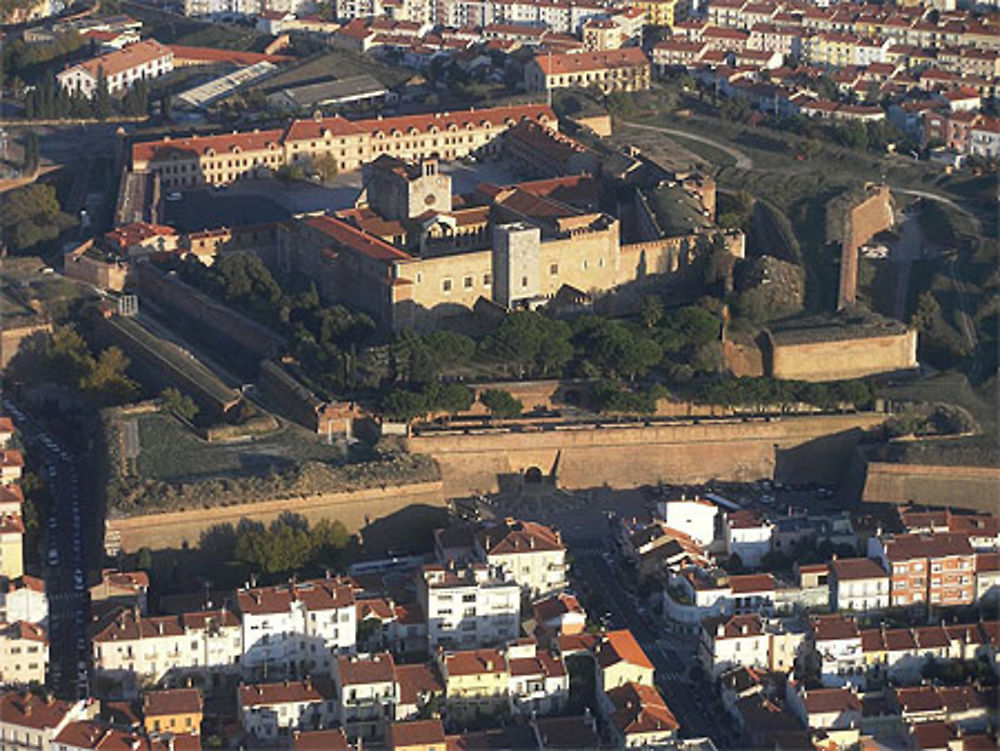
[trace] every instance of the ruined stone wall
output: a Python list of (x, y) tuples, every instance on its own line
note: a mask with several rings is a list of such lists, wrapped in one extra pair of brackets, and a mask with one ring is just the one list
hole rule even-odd
[(312, 524), (322, 519), (339, 520), (352, 533), (364, 527), (370, 521), (393, 514), (409, 506), (418, 504), (443, 507), (445, 503), (441, 481), (434, 481), (401, 486), (368, 489), (345, 493), (333, 493), (289, 499), (144, 515), (109, 520), (106, 533), (106, 546), (119, 545), (125, 552), (133, 552), (143, 547), (153, 550), (197, 546), (202, 532), (217, 524), (237, 524), (244, 518), (268, 524), (286, 511), (303, 516)]
[(917, 366), (916, 352), (917, 330), (909, 329), (900, 334), (875, 337), (863, 337), (791, 344), (772, 344), (771, 357), (772, 377), (783, 379), (813, 381), (832, 381), (865, 377), (874, 374), (906, 370)]
[(864, 467), (864, 482), (861, 499), (866, 502), (903, 504), (912, 503), (972, 509), (997, 513), (997, 500), (1000, 496), (1000, 468), (971, 466), (950, 466), (867, 462)]
[(882, 424), (883, 414), (860, 414), (696, 421), (646, 425), (637, 422), (618, 425), (567, 424), (465, 433), (459, 430), (423, 433), (409, 438), (409, 450), (430, 455), (440, 463), (445, 490), (449, 495), (497, 490), (499, 478), (537, 467), (547, 474), (555, 470), (559, 485), (570, 489), (600, 486), (633, 487), (657, 482), (698, 483), (714, 479), (740, 481), (777, 477), (790, 482), (836, 482), (844, 472), (863, 429)]
[(846, 213), (841, 244), (841, 263), (838, 302), (838, 309), (855, 304), (856, 299), (859, 257), (858, 251), (860, 247), (881, 231), (891, 229), (894, 223), (890, 189), (885, 185), (867, 186), (869, 196)]

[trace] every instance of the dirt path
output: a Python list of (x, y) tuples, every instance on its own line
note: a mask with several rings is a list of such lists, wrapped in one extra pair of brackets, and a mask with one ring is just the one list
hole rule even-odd
[(753, 168), (753, 161), (747, 154), (727, 144), (696, 134), (682, 130), (642, 124), (624, 120), (621, 124), (625, 127), (661, 133), (670, 136), (675, 136), (692, 140), (712, 147), (727, 154), (735, 160), (737, 168), (748, 170)]

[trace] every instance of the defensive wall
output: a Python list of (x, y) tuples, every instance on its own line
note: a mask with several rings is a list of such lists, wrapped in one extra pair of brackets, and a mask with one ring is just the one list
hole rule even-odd
[(812, 341), (786, 341), (776, 335), (767, 337), (770, 344), (770, 366), (768, 370), (773, 377), (787, 380), (826, 381), (853, 379), (880, 373), (900, 371), (917, 367), (917, 330), (906, 329), (881, 336), (858, 337)]
[(962, 465), (953, 466), (876, 462), (867, 462), (862, 457), (864, 480), (861, 497), (864, 502), (903, 504), (911, 503), (969, 509), (996, 513), (998, 500), (1000, 496), (1000, 468)]
[(841, 262), (838, 301), (838, 309), (853, 305), (856, 301), (859, 258), (858, 248), (880, 232), (892, 228), (894, 220), (891, 201), (891, 192), (886, 184), (870, 184), (865, 186), (867, 197), (851, 208), (845, 214), (841, 240)]
[(50, 334), (53, 329), (52, 323), (30, 318), (26, 318), (20, 321), (4, 321), (0, 329), (0, 370), (4, 369), (17, 354), (20, 349), (23, 340), (36, 334)]
[(554, 473), (560, 487), (578, 489), (598, 486), (631, 487), (660, 482), (699, 483), (714, 480), (747, 481), (773, 477), (787, 482), (838, 482), (864, 430), (881, 424), (886, 416), (876, 413), (852, 413), (848, 414), (747, 418), (694, 419), (660, 423), (580, 424), (570, 423), (473, 430), (430, 430), (409, 437), (409, 450), (432, 456), (439, 463), (447, 495), (496, 491), (504, 477), (519, 476), (535, 466), (545, 474)]
[(154, 550), (197, 546), (202, 532), (215, 525), (229, 523), (236, 526), (242, 518), (267, 524), (288, 511), (303, 516), (311, 523), (324, 519), (339, 520), (352, 534), (365, 527), (368, 522), (394, 514), (411, 505), (424, 505), (441, 507), (445, 505), (442, 481), (436, 481), (365, 489), (348, 492), (322, 494), (275, 500), (134, 516), (108, 520), (105, 541), (106, 548), (113, 550), (118, 547), (126, 552), (133, 552), (143, 547)]

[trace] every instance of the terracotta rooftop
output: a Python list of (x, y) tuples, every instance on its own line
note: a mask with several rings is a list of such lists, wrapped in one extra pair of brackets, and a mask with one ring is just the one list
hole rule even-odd
[(630, 736), (665, 731), (675, 731), (679, 729), (679, 723), (656, 688), (631, 682), (609, 690), (607, 696), (613, 708), (611, 718), (612, 722), (626, 738)]
[(902, 712), (911, 714), (941, 711), (944, 707), (942, 700), (935, 688), (930, 686), (894, 688), (895, 697)]
[(348, 751), (350, 747), (343, 730), (339, 728), (328, 730), (300, 731), (296, 730), (292, 732), (293, 751)]
[(539, 523), (523, 521), (508, 518), (500, 524), (481, 531), (478, 536), (479, 541), (488, 556), (566, 550), (560, 536), (548, 527)]
[(106, 77), (115, 76), (123, 72), (149, 63), (159, 58), (172, 56), (171, 50), (154, 39), (149, 39), (126, 46), (121, 49), (79, 63), (68, 70), (81, 69), (88, 73), (96, 79), (101, 69)]
[(436, 669), (433, 665), (422, 663), (417, 664), (397, 665), (395, 671), (396, 678), (399, 688), (399, 701), (401, 705), (416, 705), (422, 697), (432, 694), (442, 694), (445, 689), (444, 685)]
[(189, 714), (200, 714), (203, 710), (203, 699), (200, 691), (195, 688), (176, 688), (148, 691), (143, 694), (143, 713), (146, 718), (168, 715)]
[(620, 662), (624, 662), (647, 669), (653, 670), (654, 666), (635, 638), (631, 631), (626, 629), (607, 632), (596, 647), (596, 659), (601, 668), (607, 668)]
[(444, 661), (444, 666), (448, 676), (464, 676), (491, 673), (502, 673), (507, 671), (507, 661), (503, 654), (495, 649), (481, 649), (450, 652), (445, 654)]
[[(291, 584), (237, 590), (237, 601), (240, 611), (245, 614), (261, 615), (270, 613), (289, 612), (293, 602), (300, 602), (308, 611), (320, 611), (354, 607), (355, 601), (354, 592), (351, 586), (337, 579), (318, 579)], [(330, 219), (327, 217), (314, 217), (311, 219)]]
[(964, 534), (948, 533), (918, 534), (904, 534), (885, 541), (884, 546), (888, 560), (893, 561), (905, 561), (917, 558), (929, 558), (953, 556), (971, 556), (973, 552), (968, 536)]
[(34, 694), (10, 691), (0, 696), (0, 722), (9, 725), (35, 729), (54, 728), (62, 722), (73, 706), (70, 702), (46, 697), (41, 697)]
[(417, 746), (426, 747), (438, 746), (445, 743), (445, 735), (443, 725), (440, 719), (431, 719), (406, 722), (395, 722), (390, 724), (386, 734), (386, 746), (391, 751), (396, 748)]
[(335, 694), (333, 686), (328, 679), (305, 679), (307, 680), (241, 685), (238, 690), (240, 707), (269, 706), (288, 703), (313, 703), (325, 701), (334, 698)]
[(754, 574), (732, 575), (728, 578), (733, 595), (743, 595), (751, 593), (764, 592), (772, 591), (776, 590), (776, 584), (772, 574)]
[(835, 640), (856, 638), (860, 635), (856, 620), (839, 614), (816, 616), (811, 619), (811, 626), (817, 640)]
[(591, 71), (648, 66), (649, 62), (640, 48), (634, 47), (615, 50), (538, 55), (533, 59), (545, 75), (558, 75)]
[(583, 614), (584, 610), (575, 596), (563, 592), (534, 603), (533, 608), (536, 622), (544, 622), (558, 618), (568, 613), (578, 613)]
[(843, 559), (839, 558), (831, 562), (832, 571), (838, 581), (844, 581), (883, 578), (888, 578), (888, 573), (875, 561), (868, 558), (849, 558)]
[(834, 712), (861, 711), (861, 702), (857, 695), (851, 690), (847, 688), (829, 688), (827, 689), (814, 689), (803, 692), (802, 699), (808, 713), (813, 714), (821, 714)]
[(395, 665), (392, 655), (387, 652), (373, 654), (367, 657), (362, 657), (355, 655), (339, 657), (337, 663), (341, 686), (347, 686), (377, 683), (392, 683), (395, 679)]

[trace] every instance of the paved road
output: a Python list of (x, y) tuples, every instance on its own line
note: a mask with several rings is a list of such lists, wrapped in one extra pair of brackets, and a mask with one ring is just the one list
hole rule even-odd
[(893, 317), (904, 321), (910, 271), (913, 260), (919, 258), (922, 245), (922, 237), (919, 225), (918, 215), (914, 212), (904, 213), (900, 228), (900, 239), (893, 248), (889, 261), (896, 265), (896, 286), (893, 304)]
[(629, 628), (653, 663), (656, 670), (655, 678), (668, 705), (681, 725), (681, 735), (687, 738), (710, 737), (720, 750), (729, 747), (725, 729), (716, 717), (712, 716), (696, 695), (686, 677), (695, 659), (696, 649), (693, 637), (667, 632), (656, 618), (647, 612), (636, 596), (627, 590), (619, 576), (605, 559), (603, 550), (595, 539), (590, 544), (569, 547), (580, 575), (592, 589), (599, 593), (611, 615), (609, 628)]
[(49, 603), (50, 683), (61, 696), (82, 697), (89, 695), (89, 676), (90, 647), (86, 632), (90, 609), (89, 596), (86, 586), (86, 555), (81, 504), (80, 475), (77, 460), (36, 422), (8, 400), (4, 404), (7, 413), (12, 416), (25, 443), (44, 457), (45, 475), (52, 492), (53, 508), (47, 523), (46, 580)]
[(753, 169), (753, 161), (748, 155), (736, 148), (701, 135), (695, 134), (682, 130), (642, 124), (629, 121), (623, 121), (622, 125), (632, 128), (662, 133), (669, 136), (676, 136), (689, 139), (715, 148), (732, 157), (736, 162), (735, 166), (741, 169)]
[(909, 195), (934, 201), (944, 204), (958, 211), (969, 218), (974, 223), (977, 234), (982, 234), (982, 226), (979, 218), (956, 202), (951, 199), (936, 193), (921, 190), (904, 188), (890, 185), (891, 191)]

